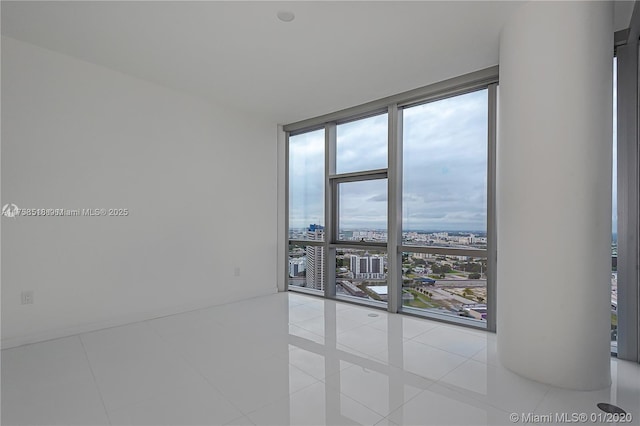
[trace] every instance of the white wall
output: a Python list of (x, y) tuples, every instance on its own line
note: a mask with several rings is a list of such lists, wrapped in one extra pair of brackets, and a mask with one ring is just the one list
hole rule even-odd
[[(13, 202), (22, 208), (129, 208), (129, 217), (2, 217), (2, 344), (6, 347), (269, 293), (276, 292), (277, 136), (275, 124), (223, 108), (120, 73), (9, 38), (2, 37), (2, 205)], [(21, 291), (33, 289), (35, 304), (21, 306)]]

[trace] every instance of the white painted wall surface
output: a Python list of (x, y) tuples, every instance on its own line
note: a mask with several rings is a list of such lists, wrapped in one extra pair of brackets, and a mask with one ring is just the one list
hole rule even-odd
[[(14, 203), (23, 208), (128, 208), (128, 217), (2, 217), (2, 344), (6, 347), (167, 314), (276, 292), (277, 140), (276, 124), (228, 109), (107, 69), (3, 36), (2, 41), (2, 204)], [(21, 305), (21, 291), (34, 290), (34, 305)]]
[(613, 53), (612, 2), (529, 2), (522, 5), (504, 28), (501, 36), (500, 59), (499, 124), (497, 159), (498, 302), (497, 311), (497, 334), (500, 359), (505, 366), (526, 377), (555, 386), (585, 390), (602, 388), (610, 385), (610, 318), (612, 107), (612, 61)]

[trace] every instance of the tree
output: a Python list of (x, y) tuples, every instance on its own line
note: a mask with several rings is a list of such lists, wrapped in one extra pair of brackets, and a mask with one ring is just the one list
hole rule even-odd
[(483, 269), (483, 268), (482, 264), (478, 263), (466, 262), (461, 268), (463, 271), (476, 273), (480, 273)]
[(452, 272), (452, 271), (451, 267), (447, 264), (442, 265), (434, 264), (432, 268), (433, 273), (438, 274), (444, 274)]

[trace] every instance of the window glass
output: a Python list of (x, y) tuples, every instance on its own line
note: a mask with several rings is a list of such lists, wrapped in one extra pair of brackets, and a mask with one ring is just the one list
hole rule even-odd
[(486, 321), (487, 305), (487, 258), (420, 253), (403, 253), (402, 257), (403, 295), (403, 306), (434, 312)]
[(488, 138), (487, 130), (488, 112), (487, 89), (403, 109), (403, 243), (407, 245), (486, 248), (487, 212), (487, 160)]
[(308, 230), (311, 225), (324, 226), (324, 175), (325, 163), (324, 159), (325, 143), (324, 129), (289, 137), (289, 239), (306, 239), (310, 235)]
[(383, 250), (365, 250), (346, 248), (338, 248), (336, 256), (336, 295), (359, 298), (361, 299), (380, 302), (387, 302), (388, 295), (387, 288), (387, 253)]
[(289, 244), (289, 251), (288, 272), (289, 282), (289, 287), (302, 287), (313, 290), (323, 291), (325, 283), (324, 274), (324, 248), (321, 246), (317, 246), (294, 244)]
[(339, 227), (338, 239), (344, 241), (375, 242), (387, 242), (387, 179), (377, 179), (373, 180), (342, 183), (338, 185), (339, 211), (338, 219)]
[(383, 114), (343, 124), (337, 125), (336, 160), (336, 173), (345, 173), (387, 168), (388, 134), (388, 114)]

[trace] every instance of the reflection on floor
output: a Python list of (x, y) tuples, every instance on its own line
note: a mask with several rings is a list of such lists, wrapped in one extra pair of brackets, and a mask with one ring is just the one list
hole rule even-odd
[(2, 424), (218, 425), (302, 425), (306, 424), (419, 425), (511, 425), (510, 413), (527, 416), (552, 414), (552, 424), (556, 413), (598, 413), (597, 402), (611, 402), (633, 415), (633, 424), (640, 423), (640, 365), (612, 359), (612, 388), (593, 392), (578, 392), (554, 388), (522, 378), (504, 369), (497, 363), (495, 335), (486, 333), (289, 292), (2, 351)]

